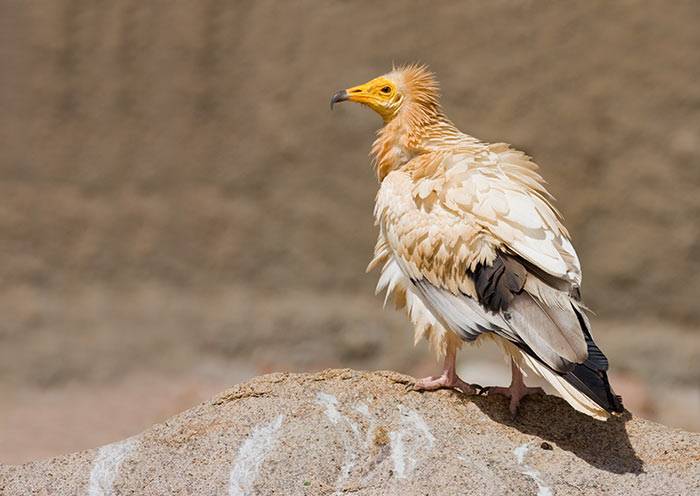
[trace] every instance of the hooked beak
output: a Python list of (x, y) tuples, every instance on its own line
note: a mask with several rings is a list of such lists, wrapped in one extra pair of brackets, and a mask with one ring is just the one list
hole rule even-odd
[(340, 90), (333, 95), (330, 102), (330, 106), (331, 110), (332, 110), (335, 104), (340, 102), (347, 101), (348, 99), (348, 94), (346, 90)]
[(338, 91), (332, 96), (330, 105), (332, 110), (336, 103), (347, 101), (351, 101), (361, 103), (368, 103), (368, 93), (369, 83), (367, 83), (362, 85), (356, 86), (343, 90)]
[(331, 111), (336, 103), (347, 101), (355, 102), (364, 105), (368, 107), (377, 113), (387, 122), (391, 120), (397, 111), (400, 101), (395, 98), (391, 100), (384, 95), (381, 95), (377, 88), (383, 86), (388, 83), (384, 77), (380, 77), (363, 84), (338, 91), (332, 97), (330, 103)]

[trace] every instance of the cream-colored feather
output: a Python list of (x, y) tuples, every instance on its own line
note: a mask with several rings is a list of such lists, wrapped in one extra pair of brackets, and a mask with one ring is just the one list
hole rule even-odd
[[(577, 409), (599, 417), (601, 407), (562, 378), (587, 360), (592, 341), (577, 297), (582, 275), (579, 259), (533, 161), (528, 156), (504, 143), (487, 144), (458, 130), (441, 111), (435, 78), (423, 67), (409, 65), (336, 96), (367, 104), (383, 116), (385, 124), (371, 150), (380, 184), (374, 214), (380, 233), (368, 270), (382, 266), (377, 292), (385, 290), (399, 308), (405, 308), (415, 327), (415, 339), (427, 338), (438, 357), (465, 341), (475, 342), (487, 335), (508, 344), (503, 347), (520, 366), (528, 365), (554, 385)], [(475, 281), (477, 271), (512, 259), (519, 272), (508, 280), (522, 283), (508, 296), (509, 306), (492, 308), (484, 304)]]

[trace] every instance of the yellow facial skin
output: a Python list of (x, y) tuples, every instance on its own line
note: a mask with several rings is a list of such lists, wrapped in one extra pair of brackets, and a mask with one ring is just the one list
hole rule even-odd
[(389, 122), (397, 113), (403, 98), (397, 90), (396, 85), (391, 81), (385, 77), (381, 76), (366, 83), (337, 92), (331, 99), (331, 109), (336, 102), (349, 101), (360, 103), (367, 106), (376, 112), (383, 118), (385, 122)]

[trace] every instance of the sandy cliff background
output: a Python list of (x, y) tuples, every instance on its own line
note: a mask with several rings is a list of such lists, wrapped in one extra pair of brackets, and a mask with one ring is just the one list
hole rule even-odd
[[(583, 297), (596, 312), (593, 331), (613, 362), (613, 380), (632, 411), (676, 426), (699, 430), (700, 390), (700, 127), (699, 3), (695, 2), (305, 2), (237, 1), (166, 2), (8, 1), (0, 3), (0, 415), (0, 462), (16, 462), (99, 444), (130, 435), (235, 382), (262, 372), (348, 366), (426, 374), (436, 367), (423, 344), (414, 349), (404, 316), (381, 309), (381, 299), (372, 296), (376, 275), (364, 273), (375, 239), (371, 210), (377, 186), (366, 155), (380, 120), (360, 107), (341, 106), (331, 114), (328, 103), (331, 93), (389, 70), (393, 62), (427, 62), (441, 79), (446, 112), (464, 131), (488, 141), (508, 141), (536, 158), (566, 218), (584, 267)], [(507, 369), (493, 349), (464, 354), (463, 371), (472, 380), (507, 382)]]

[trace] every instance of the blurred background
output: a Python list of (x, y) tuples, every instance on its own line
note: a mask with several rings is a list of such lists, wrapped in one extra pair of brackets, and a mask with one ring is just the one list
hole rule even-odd
[[(131, 435), (251, 376), (273, 371), (307, 371), (330, 367), (393, 369), (419, 376), (438, 369), (425, 345), (412, 346), (412, 332), (403, 314), (382, 309), (382, 299), (372, 295), (377, 273), (365, 275), (376, 235), (371, 211), (377, 186), (367, 155), (380, 119), (357, 106), (339, 106), (332, 114), (327, 107), (332, 92), (388, 71), (393, 63), (423, 61), (439, 74), (447, 113), (461, 129), (485, 140), (510, 142), (536, 158), (567, 221), (584, 266), (583, 296), (594, 311), (594, 335), (612, 360), (612, 382), (634, 414), (686, 429), (700, 430), (700, 68), (700, 3), (693, 1), (546, 2), (542, 1), (425, 2), (121, 1), (1, 1), (0, 10), (0, 462), (14, 463), (94, 446)], [(468, 381), (508, 385), (508, 368), (495, 349), (463, 352), (461, 368)]]

